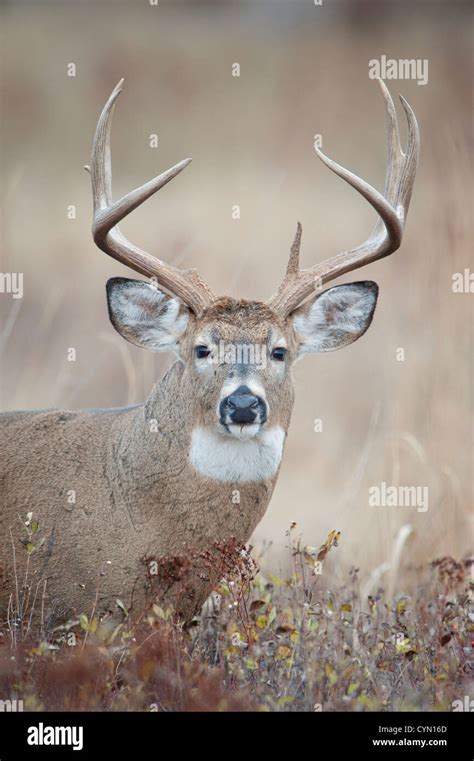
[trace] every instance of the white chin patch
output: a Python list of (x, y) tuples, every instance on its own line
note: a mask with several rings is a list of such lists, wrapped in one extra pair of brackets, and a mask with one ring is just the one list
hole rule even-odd
[(242, 425), (234, 424), (229, 424), (227, 427), (228, 432), (237, 438), (243, 440), (247, 440), (254, 437), (258, 433), (260, 429), (260, 423), (255, 423), (253, 424)]
[[(258, 431), (259, 424), (243, 427), (236, 425), (229, 426), (230, 429), (237, 429), (236, 434), (231, 430), (232, 435), (201, 427), (195, 428), (192, 433), (189, 459), (196, 471), (206, 477), (220, 481), (237, 483), (263, 481), (275, 475), (281, 461), (285, 436), (284, 430), (279, 426)], [(249, 431), (254, 428), (258, 429), (253, 434)]]

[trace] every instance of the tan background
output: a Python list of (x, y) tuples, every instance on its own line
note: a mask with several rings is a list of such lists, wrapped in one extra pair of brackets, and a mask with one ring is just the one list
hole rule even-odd
[[(381, 57), (429, 59), (429, 83), (388, 82), (393, 93), (402, 92), (417, 112), (422, 134), (422, 158), (402, 251), (345, 280), (374, 278), (382, 289), (375, 320), (363, 340), (337, 353), (307, 357), (295, 367), (296, 402), (283, 466), (272, 504), (255, 537), (255, 543), (273, 542), (263, 566), (276, 572), (285, 557), (285, 529), (295, 520), (307, 544), (318, 545), (334, 527), (342, 531), (341, 546), (332, 554), (332, 568), (345, 572), (354, 564), (367, 573), (390, 559), (398, 529), (407, 522), (415, 529), (403, 553), (403, 566), (415, 565), (444, 554), (461, 556), (469, 550), (472, 533), (470, 346), (473, 295), (452, 293), (452, 274), (469, 266), (469, 204), (470, 56), (468, 3), (457, 2), (348, 2), (324, 0), (323, 7), (296, 0), (212, 3), (163, 0), (154, 8), (144, 2), (17, 2), (4, 7), (3, 126), (4, 152), (4, 224), (0, 271), (24, 272), (25, 294), (21, 302), (1, 293), (1, 408), (115, 406), (143, 400), (172, 357), (146, 353), (123, 342), (108, 323), (104, 288), (107, 277), (132, 274), (96, 250), (90, 236), (91, 209), (89, 180), (81, 165), (87, 163), (97, 115), (121, 75), (127, 80), (115, 114), (113, 137), (114, 192), (116, 198), (182, 158), (193, 156), (192, 167), (122, 224), (130, 239), (171, 262), (197, 267), (216, 292), (262, 299), (270, 295), (282, 277), (297, 219), (303, 221), (303, 263), (307, 265), (363, 240), (375, 219), (368, 205), (317, 161), (313, 148), (313, 134), (322, 133), (324, 151), (381, 188), (385, 165), (384, 106), (376, 84), (368, 78), (368, 60)], [(429, 510), (368, 507), (368, 487), (381, 483), (429, 486)], [(148, 147), (149, 134), (159, 133), (159, 149)], [(230, 76), (233, 61), (241, 63), (241, 78)], [(77, 220), (67, 220), (67, 205), (77, 206)], [(241, 205), (241, 220), (231, 219), (232, 204)], [(67, 362), (67, 348), (77, 349), (77, 363)], [(67, 78), (67, 63), (76, 63), (77, 77)], [(323, 433), (313, 432), (314, 418), (323, 418)], [(398, 347), (405, 350), (405, 362), (395, 360)]]

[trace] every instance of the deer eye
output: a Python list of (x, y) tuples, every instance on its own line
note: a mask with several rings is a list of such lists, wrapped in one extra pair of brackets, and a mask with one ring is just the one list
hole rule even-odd
[(284, 361), (287, 351), (287, 349), (282, 347), (277, 347), (275, 348), (274, 348), (271, 354), (271, 358), (278, 361)]
[(197, 358), (204, 358), (208, 357), (211, 353), (211, 351), (207, 346), (203, 345), (199, 345), (195, 347), (195, 354)]

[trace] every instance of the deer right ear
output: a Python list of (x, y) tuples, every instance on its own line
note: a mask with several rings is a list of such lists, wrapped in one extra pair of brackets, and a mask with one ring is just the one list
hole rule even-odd
[(360, 338), (370, 326), (376, 305), (378, 293), (378, 285), (372, 281), (362, 281), (336, 286), (328, 289), (293, 312), (292, 320), (299, 344), (299, 355), (308, 352), (323, 352), (336, 350), (353, 342)]
[(109, 279), (106, 285), (109, 316), (114, 327), (125, 339), (138, 346), (156, 351), (171, 351), (179, 353), (179, 339), (187, 327), (189, 316), (189, 309), (179, 300), (168, 296), (149, 283), (131, 279), (117, 277)]

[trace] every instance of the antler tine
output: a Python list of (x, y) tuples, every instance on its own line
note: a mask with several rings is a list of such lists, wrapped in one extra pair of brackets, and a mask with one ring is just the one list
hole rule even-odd
[(109, 255), (145, 276), (157, 279), (159, 284), (179, 298), (200, 316), (214, 298), (212, 292), (194, 269), (181, 270), (154, 257), (131, 243), (118, 229), (118, 223), (188, 166), (192, 159), (185, 159), (148, 182), (130, 192), (114, 203), (112, 199), (112, 189), (110, 141), (112, 118), (116, 101), (122, 90), (123, 78), (113, 90), (99, 118), (93, 144), (90, 170), (93, 196), (94, 216), (92, 228), (93, 239), (99, 248)]
[(370, 236), (365, 242), (349, 251), (345, 251), (310, 268), (301, 270), (298, 265), (301, 228), (299, 224), (290, 259), (286, 275), (276, 294), (268, 302), (271, 307), (285, 317), (321, 285), (351, 271), (390, 254), (399, 248), (401, 243), (417, 167), (420, 144), (418, 125), (413, 111), (404, 98), (399, 96), (408, 121), (408, 136), (406, 154), (401, 150), (398, 123), (394, 105), (386, 85), (378, 79), (385, 102), (387, 118), (387, 168), (383, 195), (358, 176), (336, 163), (316, 147), (317, 155), (325, 165), (359, 192), (379, 214), (379, 218)]

